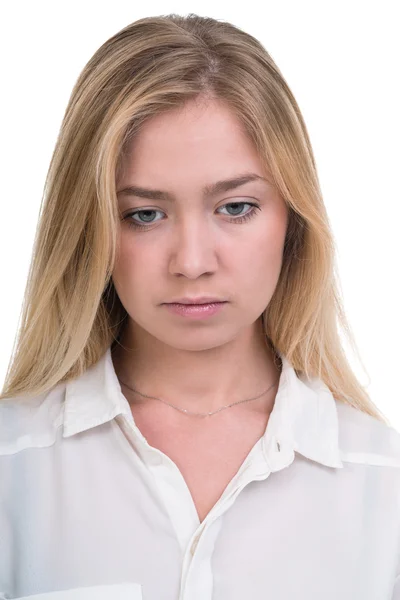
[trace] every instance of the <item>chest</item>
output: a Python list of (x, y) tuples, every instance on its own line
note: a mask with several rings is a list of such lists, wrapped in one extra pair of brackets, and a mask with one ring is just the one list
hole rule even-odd
[(223, 421), (211, 423), (211, 419), (205, 422), (193, 426), (187, 420), (179, 425), (175, 424), (169, 428), (167, 424), (160, 426), (156, 419), (150, 419), (141, 414), (134, 414), (135, 422), (150, 445), (158, 449), (168, 456), (176, 465), (181, 473), (190, 492), (201, 523), (202, 522), (238, 471), (254, 446), (265, 432), (268, 420), (268, 415), (253, 415), (250, 419), (238, 420), (229, 418)]
[(242, 444), (240, 449), (236, 447), (232, 448), (230, 452), (218, 452), (218, 448), (205, 447), (200, 444), (197, 449), (192, 444), (189, 448), (185, 447), (180, 450), (165, 448), (164, 452), (173, 460), (179, 469), (189, 489), (201, 523), (221, 496), (228, 485), (237, 473), (257, 440), (257, 438), (245, 445)]

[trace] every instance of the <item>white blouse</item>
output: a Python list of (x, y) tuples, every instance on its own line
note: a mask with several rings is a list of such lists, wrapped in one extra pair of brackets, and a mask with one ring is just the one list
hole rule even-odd
[(282, 354), (283, 367), (273, 409), (263, 436), (258, 440), (212, 510), (201, 524), (186, 482), (175, 463), (162, 452), (149, 444), (138, 429), (116, 376), (109, 348), (100, 361), (75, 380), (55, 386), (50, 392), (34, 398), (6, 399), (0, 402), (0, 599), (53, 600), (350, 600), (400, 600), (400, 433), (370, 416), (334, 399), (327, 386), (317, 379), (300, 378)]

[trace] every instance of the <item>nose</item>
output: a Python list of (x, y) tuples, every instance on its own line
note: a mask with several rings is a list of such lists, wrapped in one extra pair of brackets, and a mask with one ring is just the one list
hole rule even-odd
[(218, 263), (218, 245), (216, 237), (217, 232), (210, 220), (205, 217), (193, 212), (176, 224), (172, 233), (173, 239), (171, 246), (169, 261), (169, 272), (174, 275), (180, 274), (190, 279), (195, 279), (204, 274), (211, 274), (217, 269)]

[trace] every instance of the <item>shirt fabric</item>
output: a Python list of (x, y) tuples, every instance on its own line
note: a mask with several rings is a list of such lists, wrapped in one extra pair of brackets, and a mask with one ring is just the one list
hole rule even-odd
[(263, 436), (256, 443), (206, 519), (200, 523), (192, 497), (178, 466), (165, 454), (148, 443), (136, 425), (128, 403), (121, 390), (109, 348), (102, 358), (81, 376), (59, 384), (41, 396), (0, 400), (0, 599), (59, 600), (369, 600), (400, 600), (400, 432), (351, 406), (336, 400), (322, 380), (298, 375), (282, 353), (282, 370), (274, 406)]

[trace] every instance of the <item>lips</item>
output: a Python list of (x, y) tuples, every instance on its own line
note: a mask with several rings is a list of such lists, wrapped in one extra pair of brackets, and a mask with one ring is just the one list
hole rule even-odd
[(174, 306), (191, 307), (212, 306), (215, 305), (223, 304), (223, 302), (208, 302), (206, 303), (169, 303), (170, 306)]
[(219, 301), (209, 301), (211, 302), (187, 303), (179, 302), (171, 303), (167, 303), (171, 305), (190, 306), (203, 306), (217, 304), (221, 304), (225, 302)]
[(193, 319), (202, 319), (213, 315), (217, 313), (222, 309), (223, 305), (228, 302), (213, 302), (215, 303), (197, 304), (169, 303), (165, 304), (165, 305), (170, 312)]
[(198, 297), (183, 297), (177, 298), (165, 304), (182, 304), (186, 305), (190, 304), (195, 305), (207, 304), (220, 303), (227, 302), (223, 299), (216, 297), (200, 296)]

